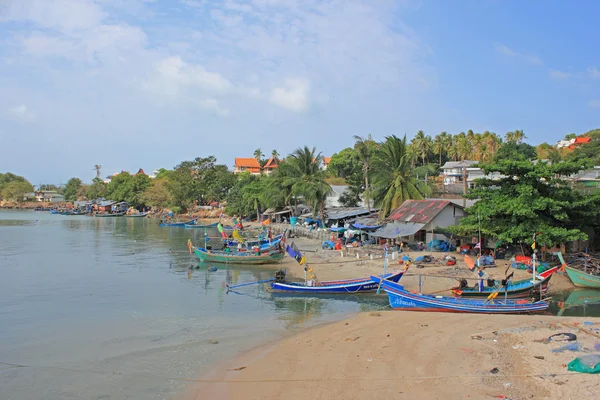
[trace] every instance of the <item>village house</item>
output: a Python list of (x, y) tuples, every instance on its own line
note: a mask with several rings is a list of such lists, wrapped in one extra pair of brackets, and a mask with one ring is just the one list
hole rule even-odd
[(321, 169), (326, 170), (331, 161), (331, 157), (323, 157), (323, 161)]
[(590, 137), (580, 136), (582, 137), (577, 137), (573, 139), (566, 140), (562, 140), (558, 141), (556, 147), (557, 149), (564, 148), (568, 148), (572, 150), (577, 147), (587, 143), (591, 142), (591, 138)]
[[(244, 172), (248, 172), (253, 175), (261, 175), (261, 166), (259, 162), (256, 158), (235, 158), (234, 171), (235, 174), (243, 173)], [(262, 170), (263, 174), (269, 175), (273, 170), (277, 168), (279, 161), (277, 158), (271, 157), (266, 162)]]
[(44, 191), (39, 191), (27, 193), (23, 196), (25, 201), (48, 202), (52, 203), (65, 202), (65, 197), (56, 191), (50, 191), (42, 190)]
[(442, 233), (436, 232), (436, 229), (445, 229), (451, 226), (458, 225), (460, 221), (465, 215), (464, 208), (450, 200), (437, 200), (429, 199), (427, 200), (407, 200), (399, 207), (391, 213), (388, 219), (390, 223), (374, 232), (373, 236), (387, 239), (404, 238), (413, 241), (421, 241), (427, 243), (435, 239), (445, 240), (446, 236)]

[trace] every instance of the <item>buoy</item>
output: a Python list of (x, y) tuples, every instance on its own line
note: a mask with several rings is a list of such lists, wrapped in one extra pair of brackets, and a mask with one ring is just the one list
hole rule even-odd
[(208, 271), (212, 272), (217, 271), (217, 267), (215, 266), (211, 266), (207, 268), (207, 272)]

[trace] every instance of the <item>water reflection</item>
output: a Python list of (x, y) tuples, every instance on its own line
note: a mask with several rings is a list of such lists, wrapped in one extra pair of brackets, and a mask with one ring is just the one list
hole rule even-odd
[(590, 289), (576, 289), (572, 291), (567, 291), (555, 294), (550, 304), (550, 313), (560, 316), (573, 316), (596, 317), (600, 317), (600, 290)]

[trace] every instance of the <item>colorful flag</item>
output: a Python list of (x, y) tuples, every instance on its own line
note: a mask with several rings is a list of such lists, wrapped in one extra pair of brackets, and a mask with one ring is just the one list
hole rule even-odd
[(223, 233), (223, 227), (221, 223), (219, 222), (217, 226), (218, 231), (221, 233)]
[(474, 248), (476, 249), (480, 249), (481, 248), (481, 244), (479, 241), (475, 246)]
[(234, 230), (232, 234), (233, 238), (237, 240), (242, 240), (242, 238), (239, 233), (238, 230)]
[[(302, 264), (306, 262), (306, 259), (305, 259), (297, 248), (294, 242), (290, 245), (292, 246), (288, 245), (286, 247), (286, 251), (290, 257), (294, 258), (297, 262)], [(304, 262), (301, 261), (304, 259)]]
[(464, 262), (471, 272), (475, 271), (476, 267), (474, 262), (469, 256), (465, 256), (464, 258)]

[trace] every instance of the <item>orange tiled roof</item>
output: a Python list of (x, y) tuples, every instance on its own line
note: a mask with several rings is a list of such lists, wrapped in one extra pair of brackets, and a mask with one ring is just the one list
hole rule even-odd
[(277, 167), (278, 165), (278, 160), (275, 158), (271, 157), (266, 163), (264, 167), (266, 169), (272, 169)]
[(255, 158), (235, 158), (235, 167), (256, 168), (260, 169), (260, 165), (257, 159)]
[(579, 144), (588, 143), (592, 140), (591, 139), (590, 137), (577, 137), (575, 140), (574, 144)]
[(327, 165), (331, 162), (331, 157), (324, 157), (323, 160), (324, 164)]

